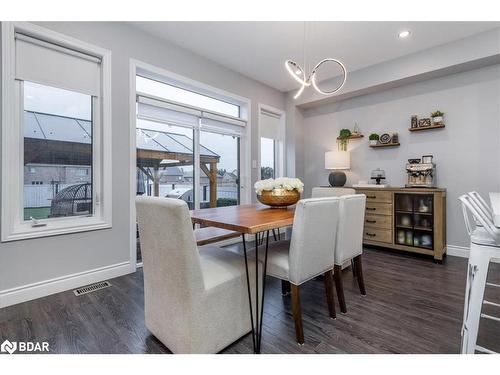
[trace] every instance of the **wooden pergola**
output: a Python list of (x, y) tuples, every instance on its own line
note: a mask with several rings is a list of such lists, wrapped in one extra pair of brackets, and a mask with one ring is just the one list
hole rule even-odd
[[(153, 181), (154, 190), (153, 192), (154, 196), (159, 196), (160, 172), (161, 168), (186, 166), (194, 164), (193, 158), (193, 154), (143, 149), (137, 148), (137, 167), (149, 178)], [(210, 207), (216, 207), (217, 203), (217, 165), (221, 156), (209, 155), (200, 155), (200, 168), (209, 177), (210, 191)]]
[[(25, 111), (24, 118), (24, 164), (43, 164), (92, 166), (91, 121), (30, 111)], [(192, 139), (184, 135), (145, 129), (137, 129), (137, 167), (154, 182), (154, 196), (159, 196), (160, 172), (162, 168), (194, 165)], [(204, 146), (200, 146), (200, 168), (209, 177), (210, 191), (210, 207), (216, 207), (217, 201), (217, 165), (221, 157)]]

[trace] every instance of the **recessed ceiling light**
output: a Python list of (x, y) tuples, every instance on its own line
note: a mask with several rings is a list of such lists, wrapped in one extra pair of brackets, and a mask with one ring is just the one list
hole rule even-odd
[(403, 31), (398, 34), (399, 38), (403, 39), (409, 37), (410, 35), (410, 31), (406, 30)]

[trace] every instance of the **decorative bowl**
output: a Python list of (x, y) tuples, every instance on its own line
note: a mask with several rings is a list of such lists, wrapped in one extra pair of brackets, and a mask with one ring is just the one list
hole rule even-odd
[(297, 189), (291, 190), (287, 190), (283, 188), (275, 188), (272, 190), (264, 190), (261, 194), (257, 194), (257, 198), (262, 204), (267, 205), (273, 208), (285, 208), (288, 206), (296, 204), (300, 199), (300, 194)]

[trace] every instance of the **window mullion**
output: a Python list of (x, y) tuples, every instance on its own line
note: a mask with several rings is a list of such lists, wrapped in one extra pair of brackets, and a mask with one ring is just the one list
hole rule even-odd
[(201, 198), (199, 197), (200, 177), (200, 136), (201, 118), (199, 118), (197, 126), (194, 127), (193, 132), (193, 151), (194, 155), (193, 160), (193, 168), (194, 180), (193, 193), (194, 205), (195, 209), (200, 209), (200, 202)]

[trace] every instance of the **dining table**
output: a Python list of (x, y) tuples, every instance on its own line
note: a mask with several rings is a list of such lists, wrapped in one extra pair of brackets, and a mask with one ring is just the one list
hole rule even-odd
[[(262, 325), (265, 291), (267, 264), (267, 258), (269, 243), (269, 231), (274, 230), (292, 225), (295, 211), (295, 206), (291, 206), (282, 208), (273, 208), (260, 204), (246, 204), (240, 205), (191, 210), (190, 212), (192, 223), (207, 226), (231, 230), (240, 233), (242, 239), (248, 296), (250, 313), (252, 340), (254, 353), (260, 353), (261, 349)], [(251, 291), (251, 282), (249, 273), (246, 237), (247, 235), (254, 236), (255, 256), (255, 325), (253, 316), (254, 316)], [(262, 295), (259, 314), (259, 236), (265, 233), (265, 240), (262, 281)]]

